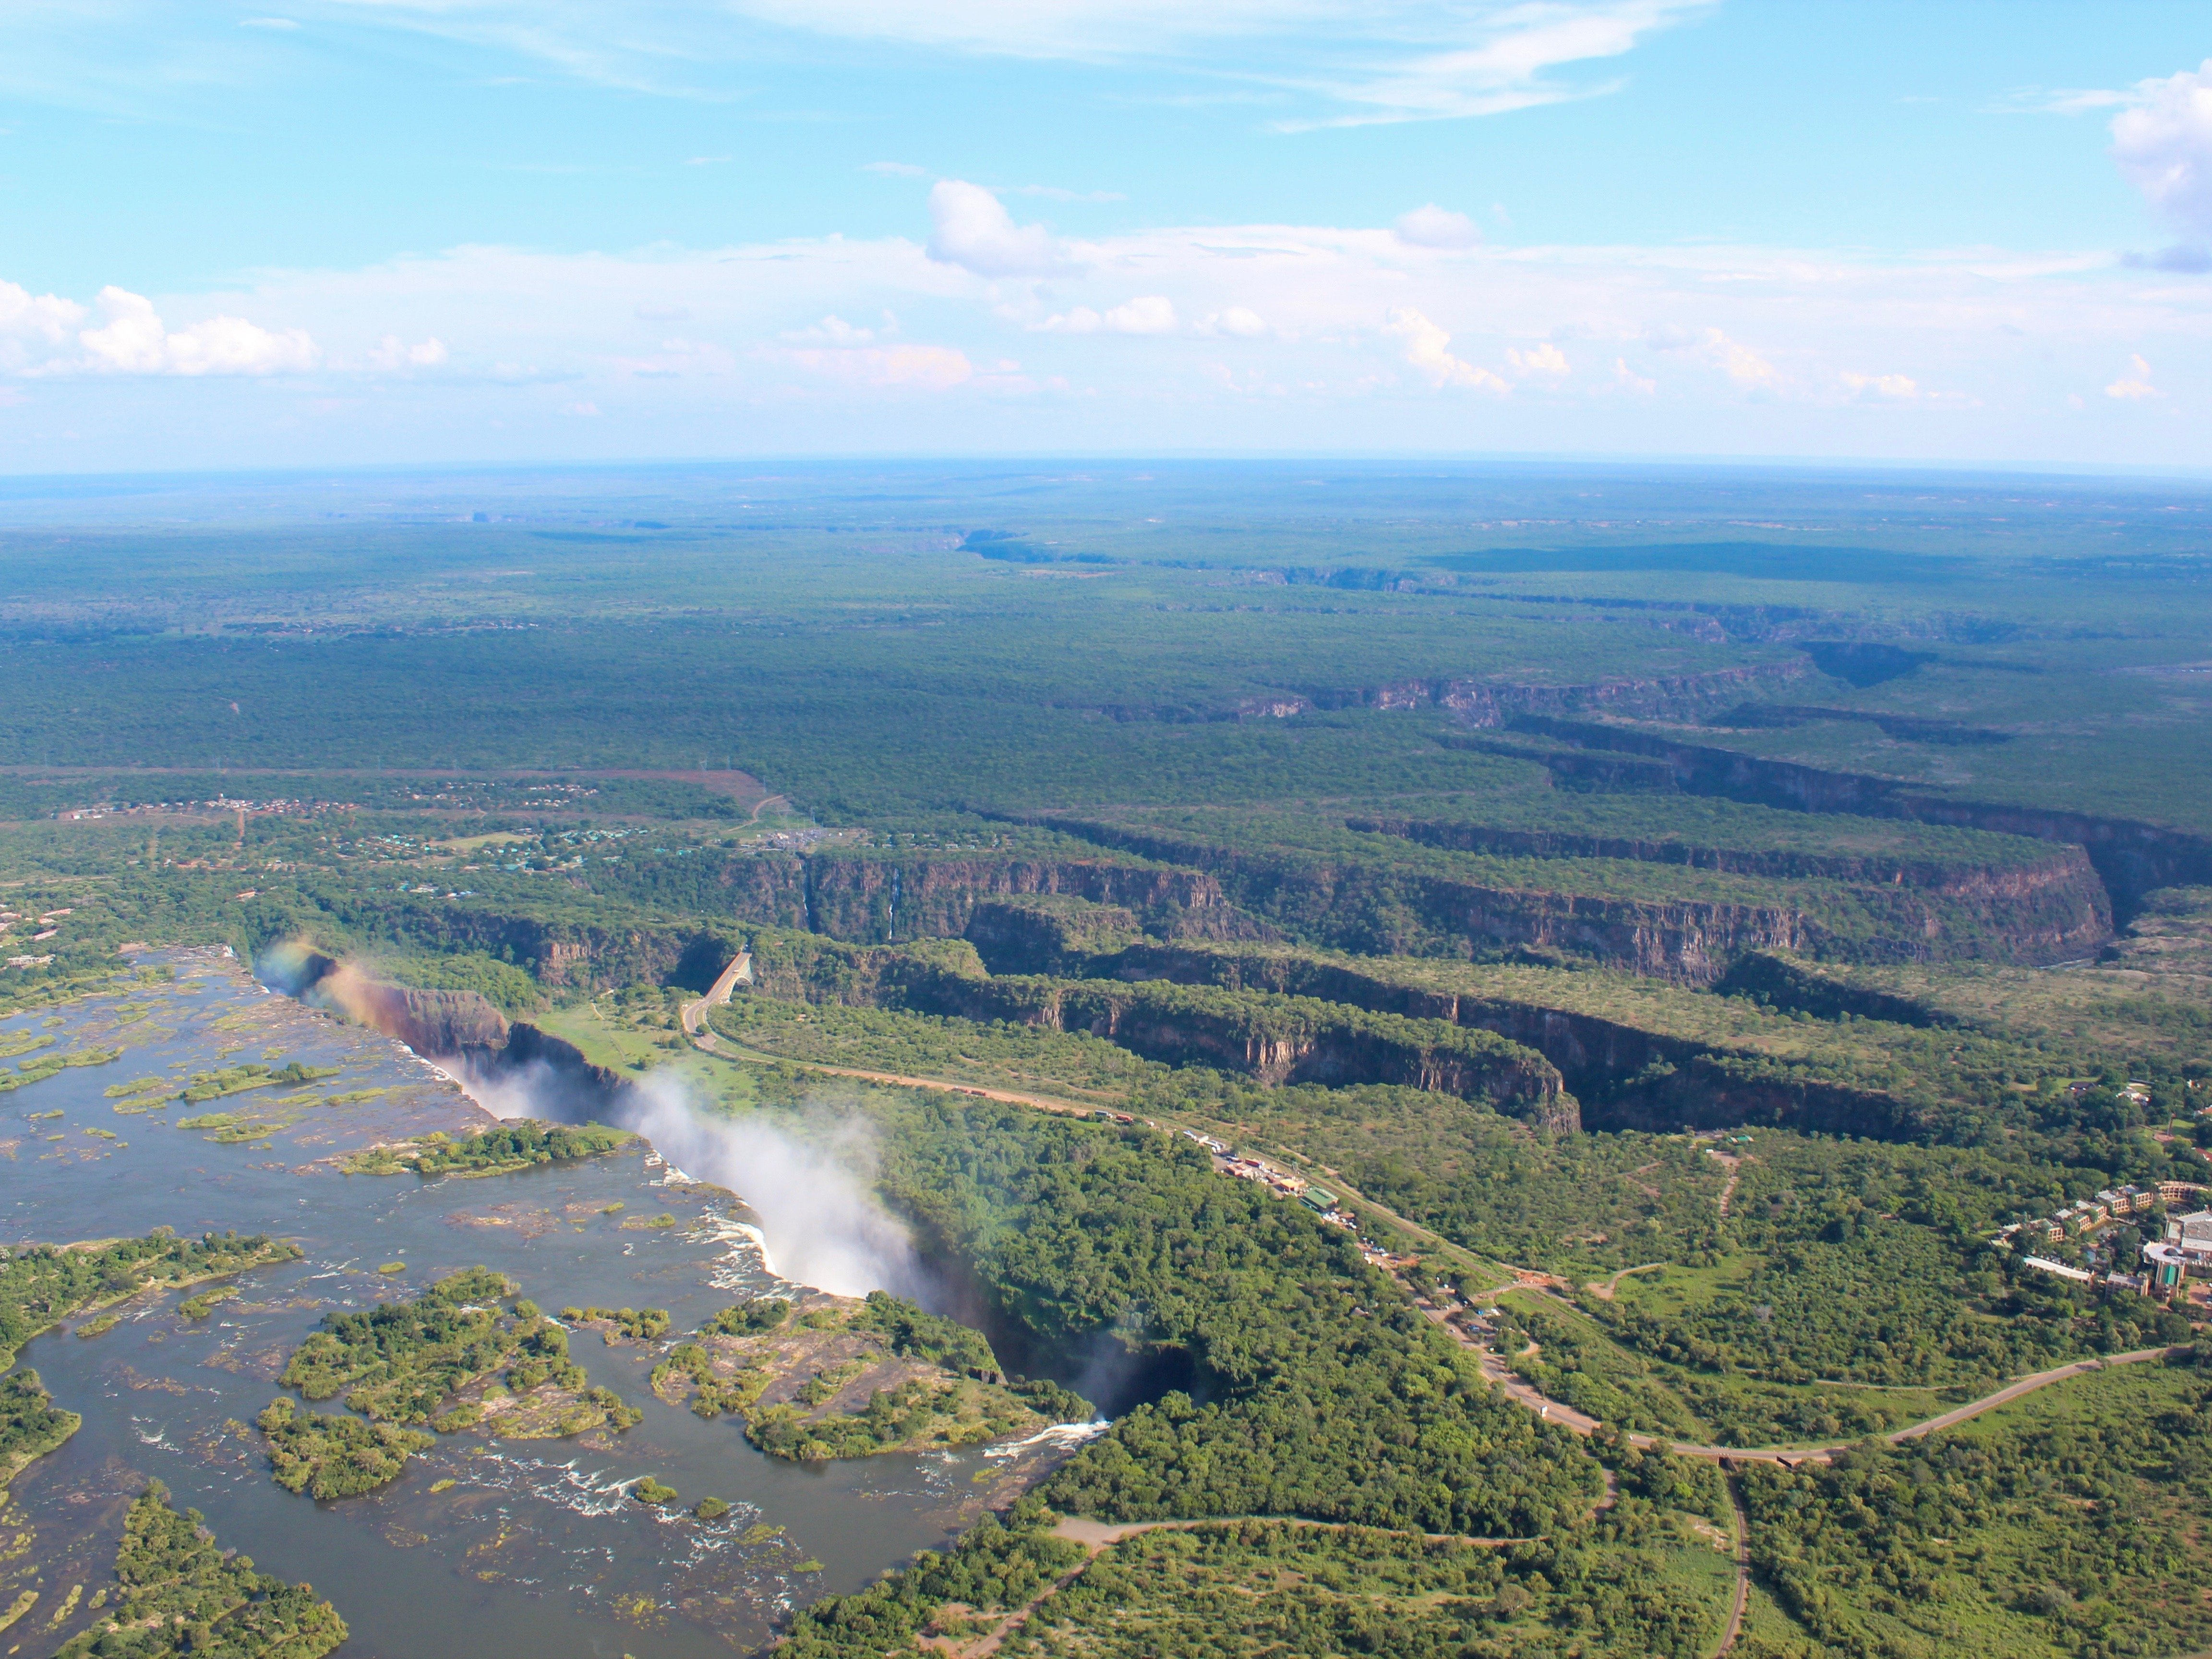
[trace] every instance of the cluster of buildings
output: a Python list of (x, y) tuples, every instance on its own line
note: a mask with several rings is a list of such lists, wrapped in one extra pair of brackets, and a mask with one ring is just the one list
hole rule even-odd
[[(1232, 1155), (1225, 1142), (1186, 1129), (1182, 1134), (1206, 1147), (1212, 1154), (1220, 1172), (1262, 1185), (1279, 1195), (1297, 1200), (1316, 1212), (1322, 1220), (1358, 1235), (1358, 1222), (1355, 1214), (1342, 1206), (1338, 1194), (1296, 1174), (1253, 1157)], [(1401, 1259), (1392, 1257), (1378, 1245), (1363, 1237), (1358, 1240), (1370, 1265), (1395, 1266)]]
[(2102, 1274), (2033, 1253), (2024, 1257), (2025, 1265), (2073, 1282), (2166, 1298), (2189, 1297), (2189, 1280), (2212, 1280), (2212, 1208), (2184, 1212), (2182, 1206), (2202, 1200), (2210, 1188), (2193, 1182), (2166, 1181), (2151, 1188), (2131, 1185), (2106, 1190), (2069, 1206), (2048, 1218), (2014, 1224), (2001, 1231), (1993, 1242), (2019, 1248), (2084, 1236), (2101, 1226), (2162, 1206), (2168, 1211), (2161, 1238), (2142, 1245), (2140, 1273), (2113, 1270)]
[(2093, 1198), (2078, 1200), (2056, 1212), (2052, 1216), (2007, 1225), (1996, 1234), (1995, 1242), (2009, 1244), (2020, 1237), (2056, 1243), (2088, 1232), (2109, 1222), (2148, 1211), (2165, 1200), (2164, 1188), (2184, 1183), (2161, 1183), (2158, 1188), (2148, 1188), (2133, 1185), (2100, 1191)]
[(2168, 1216), (2163, 1239), (2144, 1244), (2142, 1253), (2144, 1268), (2142, 1288), (2148, 1295), (2169, 1296), (2182, 1293), (2185, 1281), (2190, 1279), (2212, 1279), (2212, 1210)]
[(109, 802), (59, 811), (54, 815), (61, 822), (94, 822), (111, 818), (230, 814), (308, 816), (326, 811), (355, 811), (361, 810), (356, 803), (276, 799), (263, 800), (235, 799), (221, 794), (213, 799), (125, 804)]
[[(40, 929), (31, 935), (33, 944), (57, 937), (59, 920), (72, 914), (71, 908), (61, 908), (39, 915), (36, 925)], [(16, 969), (27, 969), (51, 964), (55, 958), (52, 953), (42, 955), (20, 954), (5, 958), (5, 968)], [(21, 913), (10, 909), (0, 909), (0, 939), (5, 939), (13, 927), (26, 919)]]

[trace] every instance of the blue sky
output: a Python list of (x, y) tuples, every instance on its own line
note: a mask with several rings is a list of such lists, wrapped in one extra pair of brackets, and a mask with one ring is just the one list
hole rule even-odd
[(568, 0), (317, 0), (303, 5), (14, 0), (0, 12), (0, 468), (9, 471), (800, 453), (1533, 452), (2203, 465), (2212, 356), (2212, 15), (2201, 5), (1781, 3), (1777, 0), (738, 0), (587, 5)]

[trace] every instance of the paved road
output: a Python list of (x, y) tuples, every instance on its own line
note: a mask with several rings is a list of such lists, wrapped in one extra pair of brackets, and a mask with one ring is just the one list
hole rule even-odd
[(684, 1031), (696, 1039), (702, 1032), (708, 1008), (726, 1005), (737, 983), (751, 981), (753, 963), (749, 952), (738, 952), (703, 996), (682, 1006), (680, 1018)]
[[(1883, 1437), (1894, 1445), (1951, 1427), (2054, 1383), (2112, 1366), (2161, 1360), (2178, 1350), (2161, 1346), (2083, 1360), (2026, 1376), (1977, 1400)], [(1486, 1377), (1522, 1406), (1580, 1434), (1591, 1434), (1599, 1425), (1596, 1419), (1547, 1395), (1510, 1373), (1501, 1358), (1455, 1328), (1446, 1325), (1458, 1340), (1475, 1352)], [(1625, 1437), (1644, 1449), (1661, 1446), (1677, 1455), (1711, 1461), (1735, 1460), (1767, 1462), (1790, 1467), (1807, 1462), (1829, 1462), (1856, 1443), (1805, 1447), (1739, 1448), (1668, 1441), (1650, 1435), (1630, 1433)], [(1430, 1318), (1443, 1323), (1442, 1314), (1430, 1309)]]
[[(2163, 1359), (2171, 1350), (2157, 1347), (2081, 1361), (2019, 1379), (1984, 1397), (1886, 1436), (1893, 1444), (1946, 1429), (2051, 1384), (2110, 1366)], [(1587, 1436), (1597, 1430), (1598, 1420), (1543, 1394), (1511, 1374), (1500, 1358), (1446, 1322), (1441, 1310), (1424, 1309), (1429, 1317), (1476, 1353), (1484, 1375), (1510, 1397), (1541, 1417)], [(867, 1081), (967, 1095), (1058, 1112), (1090, 1115), (1098, 1107), (1049, 1097), (812, 1062), (795, 1062), (809, 1070)], [(1668, 1441), (1633, 1432), (1626, 1438), (1642, 1449), (1662, 1446), (1677, 1455), (1717, 1462), (1724, 1460), (1760, 1461), (1791, 1466), (1808, 1461), (1828, 1462), (1852, 1443), (1809, 1447), (1737, 1448)], [(709, 1052), (776, 1062), (780, 1057), (720, 1044), (714, 1034), (703, 1030), (706, 1007), (726, 1003), (735, 984), (750, 978), (750, 957), (741, 953), (705, 996), (682, 1007), (683, 1024), (696, 1047)], [(1395, 1224), (1449, 1255), (1487, 1268), (1495, 1267), (1361, 1195), (1331, 1171), (1334, 1184)]]

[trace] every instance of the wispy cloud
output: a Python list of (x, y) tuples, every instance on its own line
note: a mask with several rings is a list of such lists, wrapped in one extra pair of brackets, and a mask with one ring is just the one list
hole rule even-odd
[[(303, 0), (292, 16), (240, 20), (248, 26), (280, 30), (319, 19), (403, 30), (488, 48), (585, 82), (668, 96), (728, 98), (765, 41), (791, 33), (891, 43), (940, 53), (1078, 62), (1128, 69), (1149, 77), (1148, 95), (1188, 99), (1289, 99), (1304, 106), (1275, 123), (1283, 128), (1476, 117), (1607, 94), (1620, 83), (1618, 76), (1578, 76), (1582, 66), (1622, 58), (1649, 36), (1713, 9), (1718, 0), (639, 0), (616, 9), (588, 0)], [(101, 0), (107, 7), (155, 16), (150, 0)], [(1185, 77), (1182, 88), (1157, 86), (1162, 70)]]
[[(1954, 250), (1889, 259), (1782, 246), (1475, 246), (1437, 258), (1383, 226), (1197, 224), (1073, 239), (1022, 220), (989, 191), (953, 182), (909, 236), (809, 239), (595, 255), (472, 246), (362, 269), (267, 274), (247, 293), (71, 297), (0, 285), (0, 383), (36, 392), (35, 414), (12, 413), (14, 453), (49, 457), (41, 433), (127, 430), (152, 404), (125, 379), (164, 377), (167, 418), (113, 461), (226, 453), (235, 465), (264, 455), (237, 422), (336, 397), (374, 375), (373, 409), (410, 413), (383, 449), (349, 447), (354, 416), (315, 416), (335, 453), (419, 456), (462, 420), (565, 453), (563, 433), (605, 428), (607, 445), (783, 447), (1203, 447), (1221, 442), (1223, 399), (1246, 411), (1235, 430), (1255, 445), (1804, 453), (2021, 454), (2021, 432), (2048, 430), (2054, 457), (2185, 460), (2202, 448), (2188, 390), (2209, 370), (2200, 284), (2123, 266), (2097, 251), (2019, 255)], [(607, 419), (578, 422), (561, 410), (586, 402)]]
[(1401, 216), (1393, 225), (1398, 238), (1413, 246), (1440, 250), (1456, 250), (1474, 246), (1482, 240), (1480, 230), (1467, 214), (1441, 208), (1431, 202)]
[(2138, 354), (2130, 356), (2128, 371), (2104, 388), (2106, 397), (2124, 401), (2136, 401), (2160, 398), (2163, 394), (2152, 383), (2152, 368), (2144, 357)]
[(1706, 0), (1602, 0), (1584, 3), (1544, 3), (1455, 9), (1443, 17), (1422, 20), (1426, 29), (1344, 54), (1347, 70), (1327, 71), (1297, 82), (1328, 102), (1346, 106), (1334, 114), (1291, 118), (1277, 124), (1288, 130), (1488, 116), (1610, 94), (1623, 83), (1618, 76), (1596, 80), (1562, 78), (1560, 70), (1624, 58), (1646, 37), (1711, 9)]

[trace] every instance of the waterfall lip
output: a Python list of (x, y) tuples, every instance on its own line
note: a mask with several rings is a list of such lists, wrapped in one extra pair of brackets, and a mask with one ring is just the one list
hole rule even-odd
[(1098, 1419), (1085, 1422), (1052, 1425), (1022, 1439), (1003, 1443), (987, 1448), (982, 1454), (986, 1458), (1009, 1458), (1036, 1446), (1072, 1447), (1083, 1444), (1109, 1431), (1112, 1426), (1110, 1419)]

